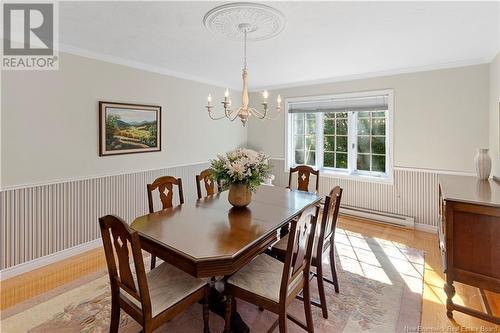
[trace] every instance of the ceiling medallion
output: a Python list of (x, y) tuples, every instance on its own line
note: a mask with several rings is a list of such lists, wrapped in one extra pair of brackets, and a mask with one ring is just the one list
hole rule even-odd
[(232, 3), (219, 6), (209, 11), (204, 17), (203, 22), (206, 28), (212, 32), (234, 41), (242, 41), (244, 37), (239, 26), (242, 22), (248, 25), (248, 41), (254, 41), (265, 40), (276, 36), (283, 31), (285, 24), (285, 18), (283, 14), (276, 9), (266, 5), (254, 3), (249, 3), (243, 2), (241, 3)]
[[(265, 5), (246, 3), (235, 3), (217, 7), (207, 13), (204, 18), (204, 23), (207, 28), (215, 33), (219, 33), (232, 40), (242, 40), (244, 55), (242, 77), (243, 85), (242, 89), (241, 106), (234, 109), (227, 89), (222, 104), (225, 111), (219, 116), (215, 116), (213, 111), (214, 107), (211, 94), (208, 95), (206, 108), (211, 119), (217, 120), (226, 118), (233, 121), (239, 118), (245, 127), (250, 116), (254, 116), (260, 120), (269, 119), (277, 119), (272, 117), (268, 116), (268, 92), (264, 91), (262, 95), (261, 108), (257, 109), (249, 106), (248, 79), (247, 54), (247, 40), (253, 40), (255, 41), (267, 39), (277, 35), (283, 30), (285, 20), (282, 14), (274, 8)], [(281, 97), (279, 94), (276, 100), (276, 110), (279, 114), (281, 110)]]

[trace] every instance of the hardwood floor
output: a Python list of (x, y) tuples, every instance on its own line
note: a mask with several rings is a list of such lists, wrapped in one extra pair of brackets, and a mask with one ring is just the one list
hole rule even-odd
[(89, 274), (106, 268), (106, 265), (103, 248), (98, 248), (61, 261), (0, 282), (0, 310), (2, 310), (63, 285)]
[[(340, 217), (338, 227), (372, 237), (398, 242), (425, 251), (425, 266), (423, 303), (421, 329), (428, 331), (460, 332), (467, 331), (500, 332), (500, 326), (454, 311), (454, 320), (449, 320), (446, 316), (446, 296), (443, 290), (444, 276), (442, 272), (437, 242), (437, 235), (424, 232), (393, 227), (368, 221), (344, 217)], [(0, 282), (0, 310), (4, 309), (46, 292), (54, 288), (68, 283), (93, 272), (105, 269), (106, 265), (102, 249), (96, 249), (68, 259), (4, 281)], [(481, 292), (477, 289), (456, 283), (456, 294), (454, 301), (460, 304), (464, 304), (483, 311)], [(496, 316), (500, 316), (500, 295), (486, 291), (491, 310)]]

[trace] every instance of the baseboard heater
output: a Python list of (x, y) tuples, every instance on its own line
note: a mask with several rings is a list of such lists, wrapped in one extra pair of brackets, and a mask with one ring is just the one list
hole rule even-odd
[(380, 222), (386, 223), (392, 225), (408, 228), (415, 228), (415, 222), (413, 217), (398, 215), (389, 213), (379, 212), (371, 210), (343, 205), (340, 208), (339, 213), (342, 215), (351, 216), (366, 219), (374, 220)]

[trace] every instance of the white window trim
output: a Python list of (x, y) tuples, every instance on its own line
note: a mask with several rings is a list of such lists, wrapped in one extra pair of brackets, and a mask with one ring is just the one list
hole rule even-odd
[[(358, 171), (353, 172), (330, 168), (320, 168), (322, 176), (333, 178), (341, 178), (362, 181), (390, 184), (394, 183), (393, 139), (394, 131), (393, 121), (394, 109), (394, 89), (379, 90), (314, 96), (285, 98), (284, 101), (286, 115), (285, 116), (285, 145), (284, 149), (285, 155), (285, 172), (289, 172), (293, 155), (292, 142), (292, 131), (290, 130), (292, 114), (288, 112), (291, 104), (299, 102), (316, 101), (347, 98), (354, 98), (385, 95), (388, 95), (388, 107), (386, 123), (386, 173), (382, 176), (378, 177), (371, 172), (368, 174)], [(356, 142), (357, 139), (354, 118), (350, 116), (349, 131), (350, 142)], [(350, 153), (348, 159), (351, 166), (355, 165), (355, 154)], [(322, 162), (323, 156), (318, 156), (321, 154), (316, 154), (316, 168), (323, 164), (317, 162)], [(323, 140), (322, 130), (317, 133), (321, 133), (319, 141)], [(322, 121), (317, 122), (322, 129)]]

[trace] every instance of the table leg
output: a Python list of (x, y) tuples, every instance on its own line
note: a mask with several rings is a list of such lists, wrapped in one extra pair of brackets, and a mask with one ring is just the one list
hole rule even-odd
[(224, 333), (230, 333), (231, 322), (232, 312), (232, 297), (228, 295), (226, 298), (225, 310), (225, 314), (224, 318), (225, 320)]

